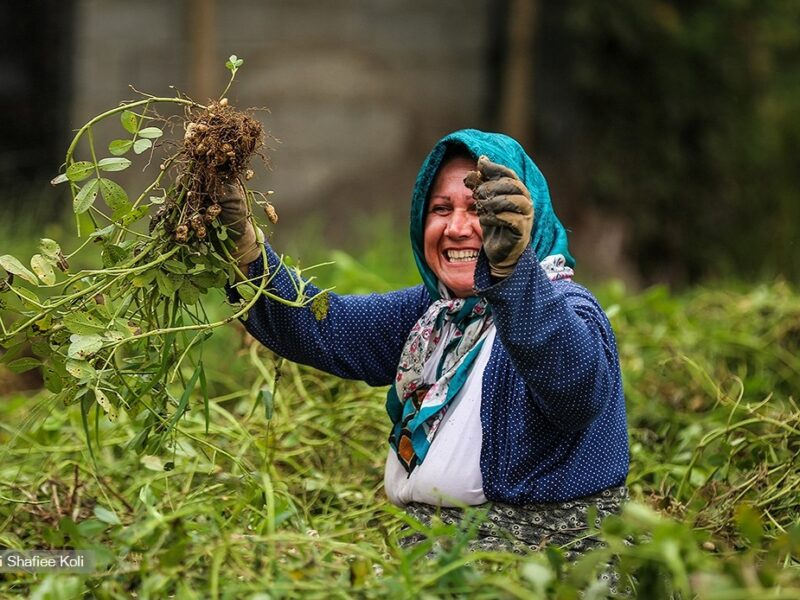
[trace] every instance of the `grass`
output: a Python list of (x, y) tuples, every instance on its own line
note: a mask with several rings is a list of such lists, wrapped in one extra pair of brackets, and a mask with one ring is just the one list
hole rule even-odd
[[(0, 405), (0, 545), (12, 548), (86, 548), (95, 550), (100, 566), (94, 575), (0, 575), (0, 595), (6, 597), (67, 598), (87, 596), (106, 598), (187, 598), (386, 597), (555, 598), (604, 598), (606, 588), (599, 576), (612, 553), (618, 555), (617, 570), (639, 598), (796, 598), (800, 593), (800, 411), (795, 401), (800, 381), (800, 295), (785, 281), (749, 287), (728, 284), (673, 294), (660, 287), (632, 295), (615, 283), (596, 289), (617, 333), (627, 395), (633, 461), (629, 481), (635, 501), (622, 516), (607, 519), (600, 529), (610, 548), (592, 553), (574, 565), (565, 565), (558, 548), (527, 556), (498, 553), (469, 554), (463, 549), (470, 533), (439, 524), (427, 530), (429, 542), (412, 551), (399, 549), (396, 538), (408, 519), (387, 503), (382, 488), (387, 430), (383, 391), (282, 361), (234, 327), (216, 334), (203, 350), (210, 396), (211, 425), (206, 433), (202, 399), (192, 396), (190, 410), (157, 451), (140, 456), (128, 444), (139, 433), (144, 415), (123, 414), (114, 425), (103, 418), (90, 422), (97, 461), (89, 456), (79, 409), (55, 405), (47, 392), (10, 395)], [(372, 252), (337, 256), (336, 266), (319, 269), (320, 282), (341, 292), (384, 289), (414, 281), (402, 238), (383, 237)], [(396, 266), (375, 278), (382, 256), (392, 256)]]

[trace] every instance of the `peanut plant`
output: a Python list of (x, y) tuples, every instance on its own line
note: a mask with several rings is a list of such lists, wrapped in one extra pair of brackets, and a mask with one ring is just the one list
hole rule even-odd
[[(244, 60), (232, 55), (226, 64), (231, 76), (221, 98), (205, 106), (183, 96), (159, 97), (148, 94), (94, 116), (78, 130), (67, 150), (62, 172), (51, 183), (69, 186), (80, 245), (67, 255), (57, 241), (43, 238), (28, 267), (9, 253), (0, 257), (6, 276), (0, 284), (0, 343), (6, 349), (1, 359), (14, 373), (40, 368), (46, 388), (67, 406), (79, 402), (86, 438), (90, 440), (91, 416), (116, 421), (122, 417), (139, 422), (140, 433), (132, 443), (137, 452), (156, 453), (176, 430), (195, 389), (199, 387), (208, 430), (209, 404), (201, 347), (215, 329), (244, 316), (262, 296), (300, 308), (311, 302), (297, 268), (286, 266), (295, 272), (296, 294), (291, 300), (273, 296), (268, 289), (273, 272), (251, 282), (239, 269), (231, 253), (236, 247), (220, 218), (219, 200), (226, 185), (240, 183), (245, 189), (250, 219), (263, 236), (253, 209), (259, 205), (273, 224), (278, 220), (266, 194), (248, 189), (251, 158), (263, 155), (264, 132), (258, 120), (229, 106), (225, 95)], [(153, 180), (134, 195), (113, 180), (113, 175), (131, 167), (136, 161), (144, 163)], [(227, 287), (237, 290), (239, 298), (219, 320), (209, 318), (210, 292)], [(122, 136), (107, 143), (108, 156), (104, 156), (94, 134), (96, 125), (110, 119), (119, 120)], [(181, 107), (182, 139), (168, 139), (164, 128), (175, 123), (158, 115), (157, 107)], [(77, 254), (99, 251), (102, 267), (71, 272), (69, 263)]]

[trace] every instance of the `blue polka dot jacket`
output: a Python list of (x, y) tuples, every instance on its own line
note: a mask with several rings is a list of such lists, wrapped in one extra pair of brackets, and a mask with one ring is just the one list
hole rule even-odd
[[(475, 277), (476, 293), (488, 299), (498, 333), (483, 375), (480, 413), (483, 436), (480, 463), (485, 496), (490, 500), (519, 505), (537, 502), (560, 502), (582, 497), (625, 482), (629, 461), (626, 415), (615, 339), (607, 317), (592, 294), (572, 280), (550, 281), (540, 266), (533, 247), (526, 248), (512, 274), (500, 282), (492, 281), (485, 253), (479, 255)], [(283, 357), (346, 378), (362, 380), (375, 387), (393, 383), (399, 359), (409, 331), (433, 301), (424, 284), (383, 294), (339, 295), (331, 293), (328, 315), (319, 321), (309, 307), (295, 308), (262, 299), (249, 311), (245, 326), (254, 337)], [(266, 245), (270, 289), (285, 298), (295, 297), (295, 274), (280, 266), (279, 257)], [(250, 277), (258, 277), (264, 272), (261, 258), (250, 266)], [(309, 283), (307, 294), (318, 291)]]

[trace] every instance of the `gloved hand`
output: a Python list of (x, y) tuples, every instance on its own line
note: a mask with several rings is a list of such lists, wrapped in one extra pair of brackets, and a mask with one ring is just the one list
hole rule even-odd
[(464, 181), (465, 185), (473, 191), (477, 212), (483, 235), (483, 247), (489, 261), (491, 274), (498, 278), (504, 278), (512, 273), (520, 256), (530, 241), (534, 215), (533, 206), (529, 192), (513, 170), (499, 164), (491, 162), (486, 156), (480, 156), (477, 165), (477, 171), (469, 172)]
[(221, 210), (218, 216), (221, 223), (227, 227), (229, 238), (236, 243), (236, 248), (232, 255), (240, 265), (246, 265), (256, 260), (262, 254), (255, 229), (248, 217), (248, 208), (245, 198), (244, 189), (238, 180), (232, 183), (225, 184), (222, 195), (218, 200)]

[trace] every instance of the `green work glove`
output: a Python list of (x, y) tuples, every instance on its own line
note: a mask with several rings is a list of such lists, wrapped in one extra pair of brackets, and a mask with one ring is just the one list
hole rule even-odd
[(222, 195), (217, 199), (221, 210), (219, 214), (220, 222), (227, 227), (229, 238), (235, 242), (236, 248), (232, 255), (240, 265), (247, 265), (257, 259), (262, 254), (256, 231), (249, 218), (249, 213), (242, 184), (238, 180), (233, 183), (225, 183)]
[(521, 254), (530, 242), (534, 213), (532, 201), (528, 190), (513, 170), (499, 164), (491, 162), (486, 156), (480, 156), (477, 165), (477, 171), (469, 172), (464, 181), (465, 185), (472, 190), (476, 203), (476, 208), (483, 235), (483, 247), (489, 261), (491, 274), (497, 278), (505, 278), (512, 273)]

